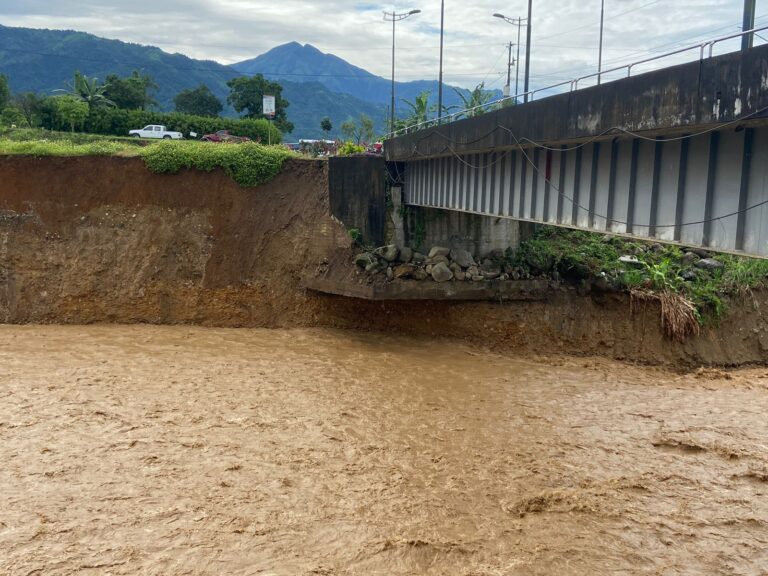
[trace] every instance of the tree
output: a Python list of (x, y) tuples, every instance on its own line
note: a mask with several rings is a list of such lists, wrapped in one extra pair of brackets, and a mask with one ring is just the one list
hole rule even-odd
[(320, 125), (322, 130), (326, 133), (326, 136), (332, 129), (332, 125), (331, 121), (329, 117), (324, 117), (321, 121)]
[(197, 88), (184, 90), (177, 95), (174, 99), (175, 108), (177, 112), (201, 116), (218, 116), (223, 109), (223, 104), (212, 92), (206, 85), (202, 84)]
[(140, 76), (138, 72), (134, 70), (130, 76), (122, 78), (115, 74), (111, 74), (106, 77), (103, 94), (106, 98), (114, 103), (116, 107), (123, 109), (133, 109), (146, 110), (152, 108), (157, 103), (150, 93), (158, 88), (157, 84), (147, 75)]
[(372, 142), (374, 138), (374, 127), (373, 120), (364, 114), (361, 114), (359, 120), (359, 125), (353, 119), (349, 119), (343, 123), (340, 128), (343, 134), (348, 138), (355, 141), (359, 145), (362, 141), (366, 143)]
[(72, 95), (63, 95), (54, 99), (57, 113), (64, 122), (70, 125), (71, 131), (74, 132), (77, 125), (82, 125), (88, 116), (89, 112), (89, 107), (87, 102)]
[(14, 106), (6, 106), (0, 115), (0, 125), (12, 127), (25, 125), (25, 118), (21, 111)]
[(291, 133), (294, 127), (292, 123), (287, 120), (286, 109), (289, 105), (288, 101), (282, 98), (282, 85), (266, 80), (260, 73), (252, 77), (239, 77), (226, 82), (231, 91), (226, 101), (239, 113), (245, 112), (244, 117), (249, 118), (263, 118), (262, 104), (264, 95), (274, 95), (276, 111), (274, 122), (275, 126), (284, 133)]
[(12, 100), (15, 106), (21, 113), (24, 116), (26, 124), (30, 127), (38, 126), (40, 122), (43, 104), (44, 99), (31, 92), (18, 93), (13, 96)]
[(10, 91), (7, 77), (0, 74), (0, 110), (4, 109), (8, 105), (10, 98)]
[(105, 95), (106, 85), (100, 84), (97, 78), (89, 78), (76, 70), (73, 82), (69, 86), (70, 90), (68, 94), (86, 103), (88, 111), (99, 108), (106, 107), (114, 107), (115, 103), (108, 99)]
[(489, 110), (483, 105), (489, 102), (493, 96), (492, 92), (484, 90), (484, 82), (480, 82), (470, 93), (468, 97), (462, 92), (455, 88), (453, 89), (461, 99), (463, 103), (464, 110), (469, 110), (466, 114), (467, 117), (474, 117), (485, 113)]
[(410, 108), (411, 114), (406, 120), (409, 125), (418, 124), (425, 122), (429, 119), (429, 115), (435, 110), (435, 106), (430, 106), (429, 101), (430, 91), (423, 91), (415, 98), (413, 102), (405, 99), (402, 101)]

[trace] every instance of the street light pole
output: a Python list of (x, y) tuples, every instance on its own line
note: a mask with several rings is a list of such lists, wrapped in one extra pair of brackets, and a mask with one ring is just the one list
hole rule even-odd
[(516, 78), (515, 99), (516, 104), (517, 102), (517, 96), (519, 93), (519, 81), (520, 59), (520, 39), (522, 22), (522, 18), (518, 17), (517, 28), (518, 35), (517, 42), (517, 47), (516, 70)]
[(442, 113), (443, 105), (442, 107), (443, 93), (443, 49), (444, 27), (444, 0), (441, 0), (441, 12), (440, 35), (440, 45), (439, 68), (438, 104), (438, 124), (441, 124)]
[(520, 18), (514, 19), (509, 18), (499, 13), (494, 13), (493, 16), (502, 19), (508, 23), (517, 26), (518, 29), (517, 42), (516, 76), (515, 100), (517, 103), (517, 96), (519, 93), (519, 80), (520, 58), (520, 39), (522, 23), (529, 20)]
[(526, 45), (526, 66), (524, 92), (524, 102), (527, 103), (529, 98), (530, 61), (532, 26), (532, 0), (528, 0), (527, 32)]
[(604, 1), (606, 0), (601, 0), (601, 17), (600, 24), (599, 47), (598, 75), (597, 81), (598, 85), (601, 83), (602, 59), (603, 40), (604, 20)]
[[(756, 0), (744, 0), (744, 7), (742, 31), (748, 31), (754, 29), (756, 2)], [(753, 47), (753, 34), (746, 34), (742, 36), (742, 43), (741, 48), (743, 52)]]
[(392, 21), (392, 66), (391, 89), (390, 118), (389, 128), (390, 134), (394, 132), (395, 116), (395, 22), (405, 19), (412, 15), (420, 13), (421, 11), (417, 9), (404, 13), (388, 12), (384, 11), (384, 21)]

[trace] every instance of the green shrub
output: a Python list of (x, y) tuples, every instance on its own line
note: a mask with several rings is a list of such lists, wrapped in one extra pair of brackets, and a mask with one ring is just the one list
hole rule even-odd
[[(282, 141), (282, 133), (266, 119), (244, 119), (198, 116), (176, 113), (165, 113), (142, 110), (130, 110), (115, 108), (100, 108), (91, 110), (84, 124), (84, 131), (93, 134), (128, 136), (129, 130), (138, 129), (149, 124), (159, 124), (167, 126), (169, 130), (181, 132), (187, 138), (192, 131), (200, 137), (205, 134), (225, 129), (239, 136), (246, 136), (258, 142), (278, 144)], [(56, 113), (47, 113), (42, 116), (42, 127), (51, 130), (63, 130), (69, 128)]]
[[(691, 303), (695, 308), (698, 320), (703, 323), (716, 322), (727, 309), (723, 296), (730, 294), (741, 294), (768, 283), (768, 260), (756, 259), (724, 254), (716, 255), (724, 265), (723, 269), (711, 271), (697, 270), (692, 278), (684, 281), (683, 274), (689, 267), (683, 264), (683, 251), (676, 245), (659, 245), (651, 248), (650, 243), (615, 237), (608, 237), (602, 234), (554, 227), (541, 227), (534, 236), (522, 242), (516, 253), (506, 255), (508, 261), (535, 274), (551, 274), (556, 271), (566, 280), (576, 282), (604, 275), (613, 286), (631, 290), (635, 289), (679, 295)], [(640, 265), (626, 265), (619, 262), (619, 256), (635, 254)]]
[(101, 141), (86, 143), (77, 143), (65, 140), (47, 141), (43, 140), (33, 141), (16, 141), (4, 139), (0, 139), (0, 154), (6, 154), (40, 156), (111, 156), (126, 149), (126, 145), (115, 142)]
[(208, 172), (220, 167), (239, 184), (244, 187), (255, 186), (265, 183), (278, 174), (285, 159), (294, 154), (280, 146), (265, 146), (255, 143), (233, 144), (215, 144), (199, 142), (165, 141), (143, 148), (140, 154), (151, 171), (159, 173), (175, 173), (185, 168), (192, 168)]
[(358, 145), (352, 142), (348, 141), (342, 144), (338, 149), (337, 154), (340, 156), (348, 156), (365, 152), (365, 147), (361, 145)]
[(135, 139), (82, 134), (71, 135), (27, 129), (8, 132), (0, 137), (0, 154), (14, 154), (40, 156), (83, 156), (87, 155), (110, 156), (118, 153), (140, 155), (149, 169), (158, 173), (175, 173), (183, 169), (195, 169), (209, 172), (220, 167), (240, 185), (245, 187), (263, 184), (278, 174), (285, 159), (295, 155), (281, 146), (266, 146), (255, 143), (234, 144), (182, 141), (166, 141), (140, 142)]

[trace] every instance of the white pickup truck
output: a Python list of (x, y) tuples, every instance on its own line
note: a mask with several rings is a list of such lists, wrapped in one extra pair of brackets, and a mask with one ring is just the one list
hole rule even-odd
[(166, 126), (160, 125), (148, 125), (143, 128), (136, 130), (130, 130), (128, 135), (135, 137), (146, 138), (169, 139), (183, 139), (183, 134), (179, 132), (167, 130)]

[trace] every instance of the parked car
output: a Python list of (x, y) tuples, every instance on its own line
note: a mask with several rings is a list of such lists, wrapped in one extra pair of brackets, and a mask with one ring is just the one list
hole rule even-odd
[(148, 125), (141, 129), (129, 131), (129, 136), (144, 138), (169, 139), (182, 139), (184, 134), (174, 131), (168, 131), (166, 126), (162, 125)]
[(230, 133), (229, 130), (220, 130), (214, 133), (205, 135), (200, 139), (203, 141), (233, 143), (238, 143), (249, 142), (251, 138), (237, 136)]

